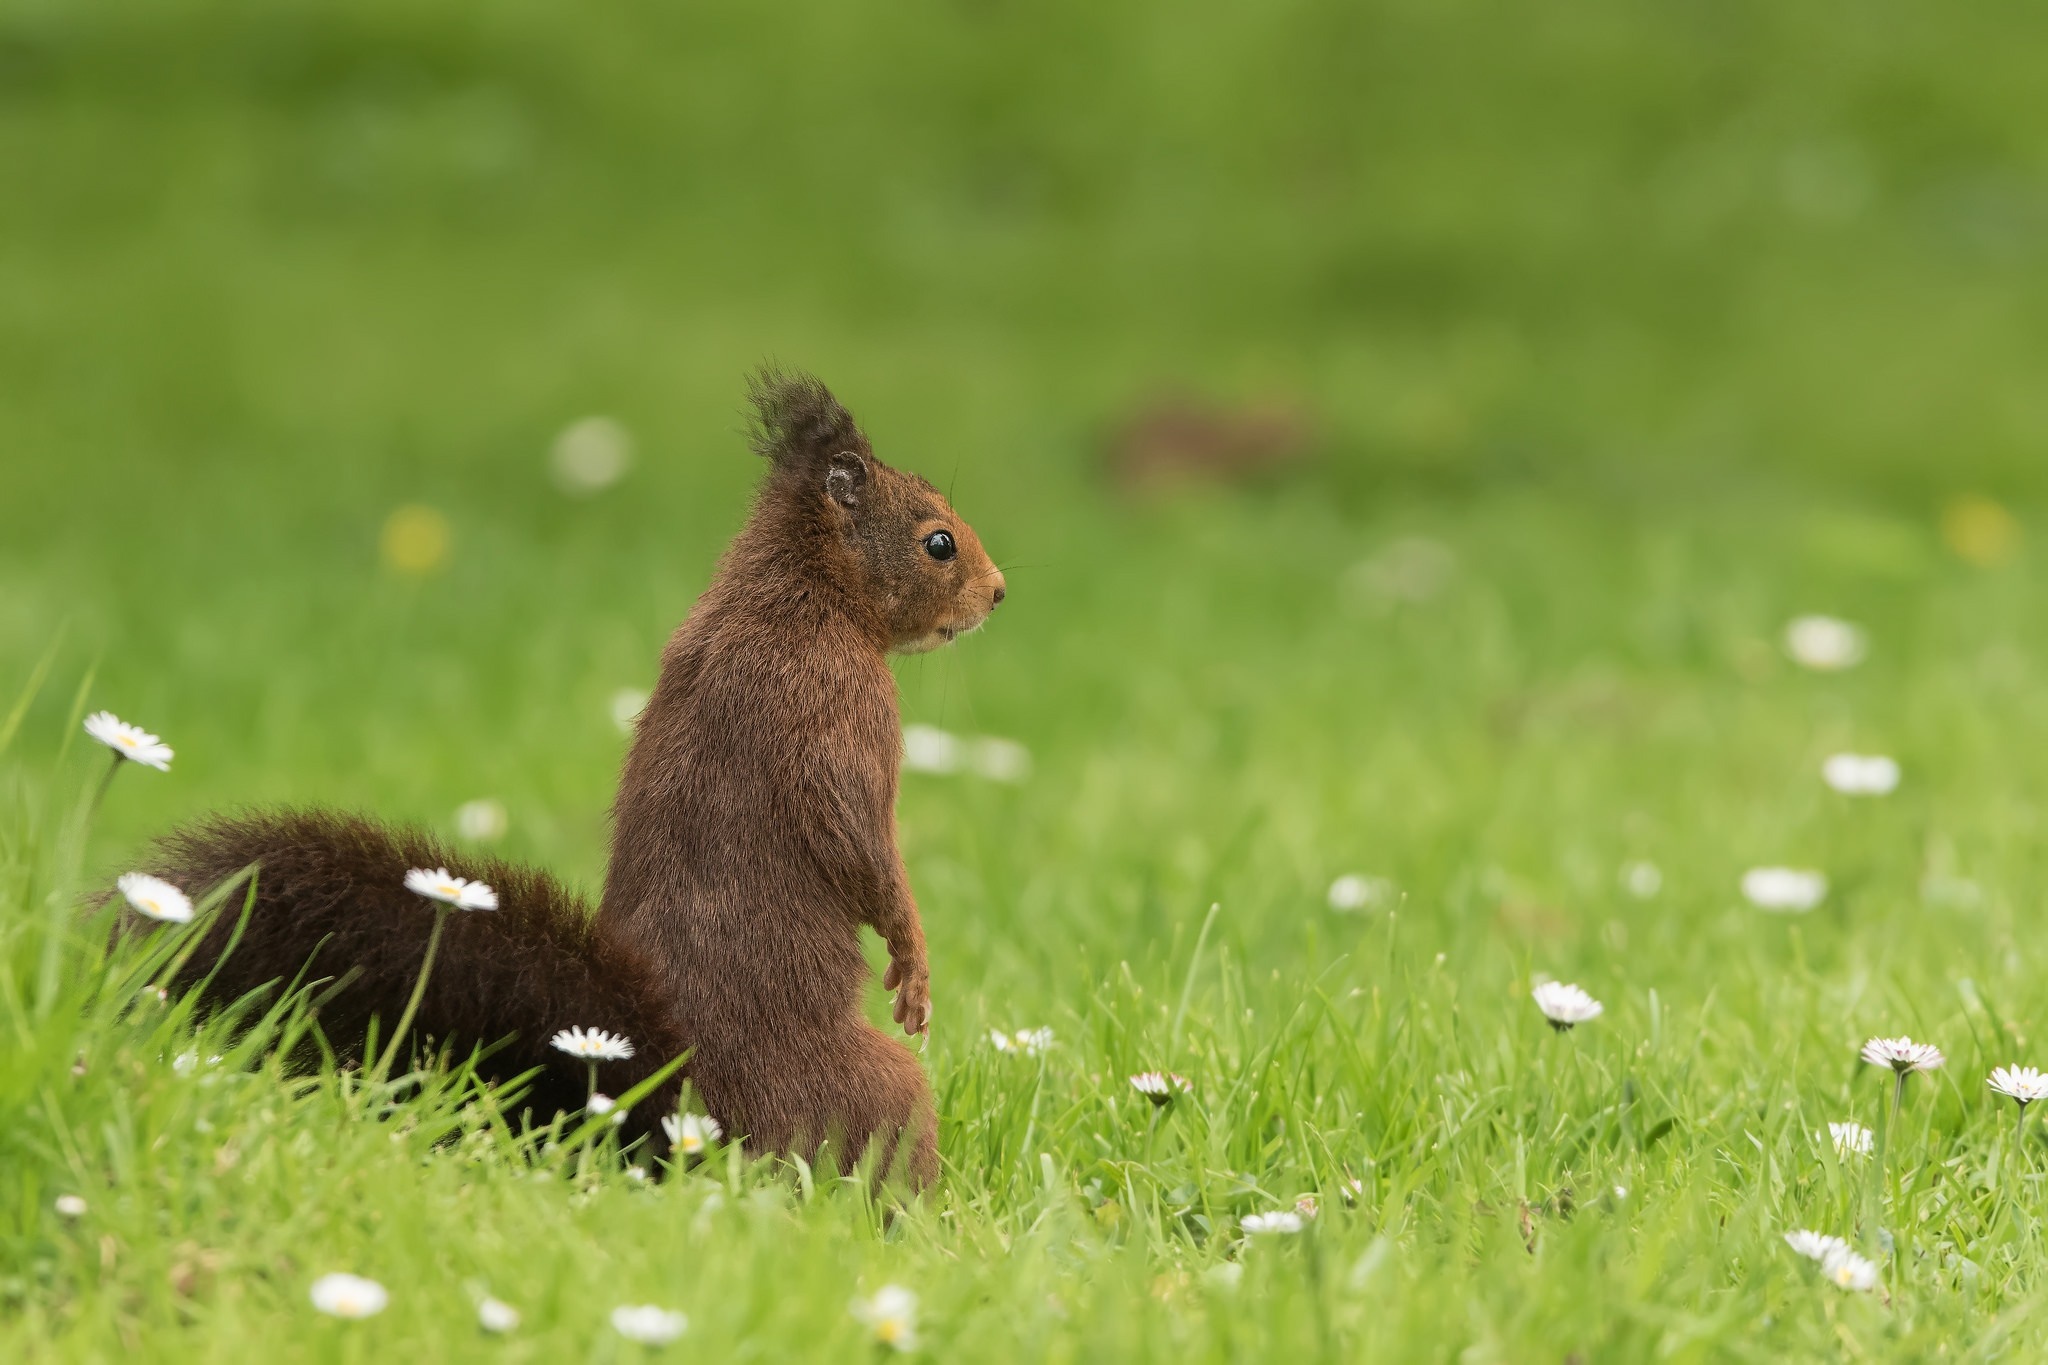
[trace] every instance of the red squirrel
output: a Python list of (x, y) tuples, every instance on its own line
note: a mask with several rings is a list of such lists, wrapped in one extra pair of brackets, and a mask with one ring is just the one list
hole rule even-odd
[[(596, 916), (548, 874), (449, 849), (425, 833), (320, 810), (217, 817), (168, 836), (152, 869), (195, 894), (257, 863), (256, 901), (238, 945), (221, 957), (239, 917), (233, 897), (182, 972), (216, 1007), (281, 979), (354, 975), (319, 1007), (322, 1031), (340, 1056), (359, 1057), (369, 1020), (396, 1021), (416, 976), (435, 913), (402, 885), (409, 867), (445, 868), (497, 888), (500, 910), (451, 914), (414, 1030), (460, 1050), (498, 1043), (483, 1069), (501, 1078), (540, 1068), (524, 1102), (541, 1116), (582, 1106), (584, 1066), (547, 1046), (554, 1031), (579, 1024), (626, 1034), (637, 1045), (634, 1059), (604, 1064), (599, 1083), (618, 1094), (687, 1049), (685, 1076), (712, 1116), (753, 1151), (810, 1154), (830, 1139), (848, 1169), (873, 1145), (882, 1170), (900, 1163), (919, 1187), (937, 1177), (934, 1100), (915, 1055), (865, 1022), (860, 928), (873, 927), (888, 946), (895, 1019), (911, 1035), (929, 1028), (930, 989), (922, 927), (896, 841), (894, 810), (901, 739), (890, 653), (929, 651), (981, 626), (1007, 589), (976, 535), (929, 482), (881, 463), (849, 413), (818, 380), (766, 371), (753, 380), (754, 447), (771, 465), (748, 520), (664, 653), (659, 680), (638, 722), (615, 802), (610, 868)], [(675, 1108), (679, 1079), (640, 1105), (627, 1131), (662, 1146), (654, 1120)]]

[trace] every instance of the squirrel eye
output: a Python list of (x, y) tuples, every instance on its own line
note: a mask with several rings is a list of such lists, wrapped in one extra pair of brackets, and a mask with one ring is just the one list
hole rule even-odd
[(936, 561), (944, 562), (952, 560), (957, 552), (953, 537), (947, 531), (942, 530), (933, 532), (925, 537), (922, 543), (928, 555)]

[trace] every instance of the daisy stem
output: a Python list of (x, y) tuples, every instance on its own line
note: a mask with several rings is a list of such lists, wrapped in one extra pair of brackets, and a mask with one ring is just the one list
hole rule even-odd
[(587, 1100), (596, 1094), (597, 1078), (597, 1063), (595, 1059), (589, 1059), (587, 1063)]
[(373, 1075), (373, 1079), (382, 1080), (393, 1063), (400, 1044), (410, 1026), (422, 999), (449, 911), (447, 904), (437, 903), (435, 907), (436, 917), (428, 942), (421, 968), (410, 997), (391, 1036), (385, 1052)]
[(112, 753), (110, 766), (106, 770), (93, 797), (88, 815), (88, 824), (96, 822), (97, 814), (108, 792), (115, 777), (125, 760), (119, 751)]

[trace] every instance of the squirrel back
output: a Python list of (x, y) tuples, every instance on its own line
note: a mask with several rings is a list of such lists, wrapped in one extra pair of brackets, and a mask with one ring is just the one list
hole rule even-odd
[[(915, 1055), (865, 1022), (860, 928), (873, 927), (888, 945), (895, 1018), (911, 1034), (928, 1027), (930, 994), (922, 928), (895, 842), (894, 804), (901, 739), (889, 653), (933, 650), (980, 626), (1007, 590), (974, 533), (927, 481), (883, 465), (850, 415), (817, 380), (765, 371), (754, 380), (755, 449), (771, 463), (749, 519), (668, 648), (621, 777), (604, 899), (595, 918), (545, 874), (451, 852), (418, 832), (387, 830), (358, 817), (309, 812), (216, 819), (170, 837), (154, 870), (196, 894), (252, 862), (262, 865), (250, 927), (209, 989), (215, 1003), (296, 973), (313, 957), (317, 973), (357, 975), (321, 1012), (329, 1040), (360, 1039), (371, 1017), (399, 1017), (434, 918), (402, 885), (407, 867), (443, 867), (497, 888), (501, 911), (452, 913), (416, 1026), (461, 1048), (513, 1039), (488, 1061), (493, 1075), (546, 1068), (529, 1101), (542, 1114), (583, 1104), (582, 1065), (547, 1050), (553, 1031), (581, 1023), (627, 1034), (640, 1050), (631, 1063), (608, 1063), (600, 1080), (614, 1095), (687, 1048), (687, 1078), (714, 1118), (755, 1150), (809, 1152), (832, 1140), (845, 1167), (871, 1150), (883, 1170), (901, 1162), (919, 1185), (936, 1178), (936, 1122), (929, 1088)], [(196, 980), (212, 967), (232, 926), (216, 926), (187, 969)], [(655, 1116), (673, 1107), (673, 1088), (637, 1108)]]

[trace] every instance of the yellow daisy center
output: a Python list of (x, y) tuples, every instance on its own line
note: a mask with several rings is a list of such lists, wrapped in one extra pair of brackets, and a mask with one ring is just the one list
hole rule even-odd
[(880, 1341), (893, 1345), (903, 1336), (904, 1324), (900, 1318), (888, 1317), (880, 1320), (875, 1327), (876, 1335)]

